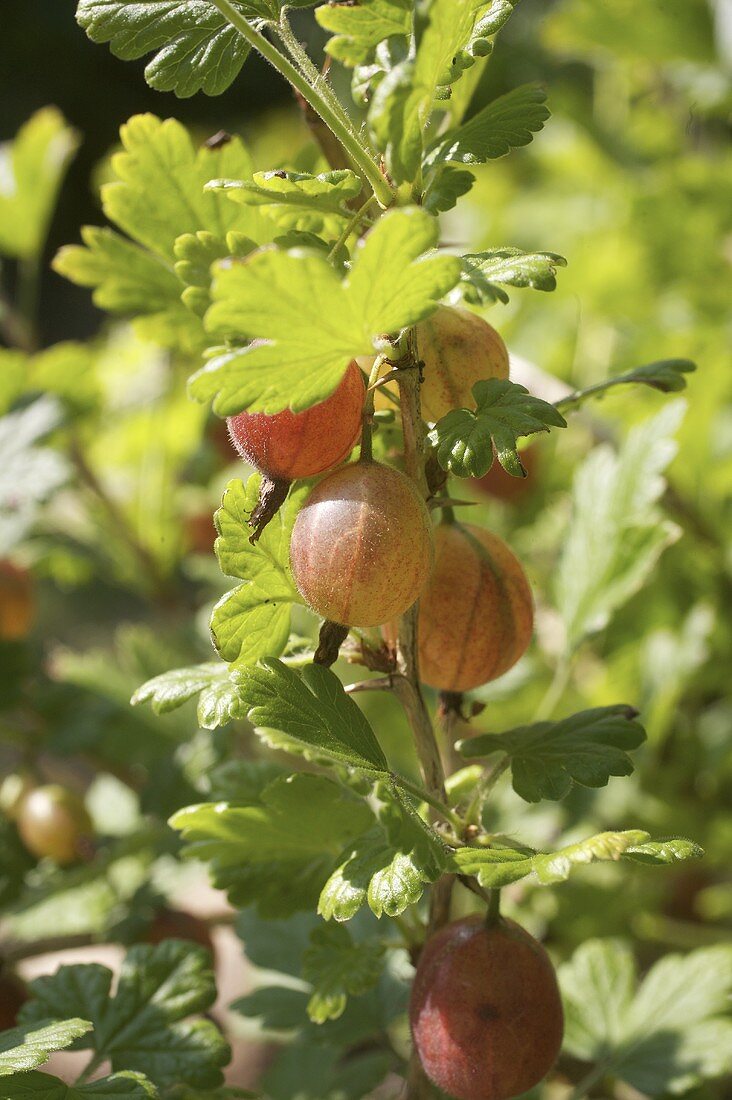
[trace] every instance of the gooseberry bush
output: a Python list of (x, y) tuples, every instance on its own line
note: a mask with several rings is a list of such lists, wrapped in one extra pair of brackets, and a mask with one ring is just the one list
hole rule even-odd
[[(693, 364), (665, 359), (557, 397), (547, 376), (514, 362), (485, 310), (520, 290), (552, 291), (564, 258), (554, 252), (502, 246), (464, 254), (441, 238), (441, 220), (474, 185), (472, 170), (531, 142), (549, 117), (543, 89), (525, 84), (473, 111), (470, 103), (484, 65), (518, 0), (349, 0), (322, 4), (268, 0), (79, 0), (77, 19), (90, 38), (125, 59), (148, 57), (147, 82), (182, 97), (224, 92), (255, 50), (289, 82), (315, 136), (307, 157), (257, 172), (240, 137), (221, 132), (198, 147), (180, 123), (143, 114), (126, 122), (102, 195), (109, 228), (85, 227), (82, 244), (64, 246), (53, 265), (112, 315), (127, 318), (189, 378), (190, 414), (175, 404), (158, 412), (161, 431), (181, 432), (204, 408), (229, 429), (231, 459), (244, 459), (215, 513), (215, 553), (228, 586), (211, 613), (212, 659), (151, 676), (133, 694), (156, 722), (196, 698), (201, 729), (245, 728), (248, 748), (205, 769), (167, 812), (184, 858), (206, 863), (214, 886), (227, 894), (253, 962), (279, 977), (237, 1002), (238, 1012), (291, 1039), (269, 1070), (260, 1095), (276, 1100), (388, 1097), (502, 1100), (528, 1092), (553, 1073), (578, 1100), (607, 1075), (658, 1095), (724, 1071), (720, 1050), (730, 1029), (721, 1016), (732, 963), (724, 951), (673, 963), (677, 990), (694, 989), (696, 966), (719, 974), (716, 996), (656, 1026), (653, 982), (667, 990), (661, 961), (634, 998), (633, 962), (613, 940), (587, 943), (562, 969), (562, 992), (549, 954), (520, 922), (519, 894), (508, 890), (511, 919), (500, 902), (506, 888), (560, 887), (578, 866), (605, 861), (661, 867), (702, 855), (693, 840), (628, 827), (539, 848), (495, 828), (494, 800), (506, 775), (527, 809), (630, 774), (646, 731), (631, 698), (556, 717), (576, 649), (643, 582), (674, 533), (654, 513), (679, 407), (672, 405), (632, 432), (618, 454), (601, 444), (583, 470), (558, 579), (564, 634), (549, 690), (518, 726), (502, 728), (499, 694), (490, 697), (486, 724), (476, 692), (516, 669), (529, 651), (543, 594), (534, 590), (532, 570), (496, 532), (470, 521), (470, 483), (500, 469), (511, 479), (527, 477), (522, 452), (531, 436), (572, 431), (571, 415), (617, 384), (678, 392)], [(215, 996), (207, 932), (169, 911), (127, 953), (114, 989), (111, 970), (96, 964), (67, 966), (30, 984), (5, 1021), (0, 1069), (6, 1097), (198, 1097), (215, 1100), (250, 1094), (222, 1083), (229, 1050), (217, 1027), (203, 1015)], [(4, 787), (3, 810), (15, 860), (81, 867), (95, 858), (93, 822), (77, 794), (30, 773), (15, 773)], [(643, 1076), (667, 1033), (687, 1023), (697, 1042), (657, 1087)], [(0, 582), (11, 593), (0, 618), (7, 639), (24, 632), (23, 577), (10, 562), (0, 565)], [(39, 1069), (51, 1052), (71, 1047), (92, 1052), (74, 1087)], [(290, 9), (308, 9), (328, 35), (322, 68), (293, 31)], [(398, 752), (369, 713), (370, 693), (389, 695), (407, 747)], [(586, 1011), (593, 980), (624, 1022), (607, 1031)], [(79, 475), (116, 519), (75, 439), (70, 451)], [(147, 545), (127, 538), (133, 567), (156, 578)], [(24, 429), (30, 446), (56, 427), (52, 417)]]

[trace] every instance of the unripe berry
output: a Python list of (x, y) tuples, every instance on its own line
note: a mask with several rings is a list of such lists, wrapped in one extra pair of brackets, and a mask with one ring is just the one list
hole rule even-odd
[(73, 792), (57, 784), (52, 784), (35, 788), (24, 799), (20, 806), (17, 819), (17, 825), (20, 836), (27, 849), (38, 858), (49, 858), (61, 865), (69, 864), (83, 856), (85, 847), (89, 844), (93, 830), (92, 822), (81, 798)]
[(490, 927), (479, 917), (469, 917), (446, 926), (427, 942), (418, 963), (411, 997), (410, 1018), (413, 1040), (425, 1073), (441, 1089), (456, 1100), (507, 1100), (531, 1089), (548, 1074), (560, 1052), (563, 1033), (563, 1011), (556, 977), (548, 955), (537, 941), (512, 920), (500, 920)]
[(320, 474), (341, 462), (348, 456), (358, 439), (361, 428), (365, 388), (362, 374), (356, 363), (352, 361), (337, 389), (324, 401), (296, 414), (288, 409), (272, 415), (245, 412), (228, 418), (227, 422), (232, 442), (242, 457), (250, 464), (273, 479), (290, 481)]
[(508, 546), (495, 534), (476, 526), (444, 523), (435, 530), (435, 565), (429, 580), (421, 594), (419, 610), (419, 654), (421, 679), (429, 685), (443, 691), (460, 692), (473, 689), (504, 674), (518, 661), (529, 645), (533, 627), (533, 604), (530, 588), (522, 566)]
[(298, 515), (292, 534), (290, 557), (293, 576), (303, 598), (321, 617), (348, 626), (375, 626), (401, 615), (415, 602), (429, 574), (433, 559), (432, 528), (428, 511), (413, 482), (396, 469), (374, 462), (357, 462), (330, 474), (315, 487)]

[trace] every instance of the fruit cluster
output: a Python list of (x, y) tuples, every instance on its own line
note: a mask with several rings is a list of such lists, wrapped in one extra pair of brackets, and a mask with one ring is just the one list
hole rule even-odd
[[(395, 649), (399, 619), (419, 598), (418, 643), (421, 680), (435, 689), (453, 694), (471, 690), (506, 673), (526, 651), (533, 631), (533, 600), (521, 562), (498, 536), (483, 528), (456, 523), (449, 508), (436, 528), (416, 484), (399, 470), (372, 459), (370, 446), (362, 446), (360, 460), (342, 465), (355, 446), (370, 414), (359, 364), (352, 362), (337, 390), (325, 401), (301, 413), (241, 414), (228, 419), (230, 436), (238, 452), (273, 484), (322, 475), (297, 515), (291, 538), (290, 565), (299, 592), (316, 614), (341, 627), (380, 627), (387, 645)], [(411, 1021), (414, 1045), (427, 1076), (456, 1100), (504, 1100), (529, 1090), (545, 1076), (558, 1055), (562, 1036), (562, 1011), (556, 979), (548, 956), (530, 935), (510, 921), (471, 918), (450, 924), (428, 942), (420, 958), (412, 996)], [(491, 326), (468, 311), (443, 307), (417, 327), (417, 347), (422, 369), (421, 402), (423, 416), (433, 423), (454, 408), (473, 406), (472, 387), (480, 378), (508, 378), (508, 356), (502, 340)], [(399, 401), (392, 381), (383, 380), (374, 397), (377, 409)]]
[[(287, 410), (274, 415), (242, 413), (227, 420), (231, 439), (241, 456), (273, 482), (325, 475), (312, 491), (296, 519), (289, 554), (295, 583), (308, 605), (323, 618), (346, 627), (383, 627), (387, 641), (396, 633), (391, 626), (419, 597), (419, 649), (424, 682), (439, 690), (458, 692), (473, 689), (507, 672), (525, 652), (530, 640), (533, 621), (532, 597), (524, 571), (513, 553), (497, 536), (486, 530), (445, 520), (434, 530), (426, 505), (412, 481), (395, 468), (367, 458), (342, 466), (361, 434), (364, 405), (363, 375), (354, 361), (329, 399), (299, 414)], [(508, 353), (499, 335), (490, 325), (469, 311), (443, 306), (417, 327), (417, 346), (423, 372), (421, 395), (423, 415), (434, 422), (455, 407), (472, 406), (472, 387), (479, 379), (508, 377)], [(376, 402), (389, 402), (378, 388)]]

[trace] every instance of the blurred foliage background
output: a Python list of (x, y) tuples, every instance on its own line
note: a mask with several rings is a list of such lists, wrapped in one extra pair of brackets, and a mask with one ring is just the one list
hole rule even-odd
[[(631, 779), (615, 779), (601, 792), (577, 789), (562, 803), (528, 808), (505, 788), (492, 807), (495, 829), (540, 845), (626, 825), (691, 836), (707, 849), (705, 862), (667, 873), (609, 865), (587, 870), (556, 891), (511, 887), (509, 906), (563, 958), (590, 935), (630, 935), (644, 963), (668, 951), (732, 940), (732, 729), (730, 599), (732, 592), (732, 309), (732, 144), (732, 8), (721, 0), (629, 0), (523, 0), (475, 89), (476, 106), (527, 80), (546, 85), (553, 118), (530, 146), (478, 170), (478, 185), (444, 220), (444, 241), (473, 250), (505, 244), (558, 251), (569, 261), (552, 296), (519, 291), (487, 314), (514, 353), (575, 389), (655, 359), (687, 356), (699, 364), (683, 398), (619, 387), (572, 418), (569, 430), (530, 446), (528, 480), (459, 486), (477, 502), (469, 518), (498, 530), (521, 554), (535, 586), (539, 611), (536, 643), (513, 673), (475, 695), (484, 706), (471, 728), (494, 731), (531, 720), (537, 709), (558, 714), (622, 700), (640, 707), (649, 735)], [(100, 839), (93, 862), (64, 872), (33, 861), (7, 819), (1, 819), (0, 892), (7, 934), (21, 943), (55, 933), (128, 941), (142, 933), (176, 881), (176, 841), (165, 825), (168, 814), (210, 790), (210, 767), (260, 752), (242, 723), (211, 732), (198, 729), (192, 707), (162, 718), (127, 704), (136, 686), (157, 672), (210, 658), (207, 622), (212, 604), (227, 586), (215, 563), (211, 517), (227, 479), (242, 472), (220, 427), (186, 398), (185, 379), (195, 364), (148, 343), (134, 328), (95, 311), (88, 292), (63, 280), (48, 267), (59, 244), (78, 241), (80, 224), (103, 222), (97, 195), (120, 124), (139, 110), (177, 117), (201, 140), (222, 128), (242, 133), (259, 170), (312, 161), (308, 132), (285, 86), (255, 59), (225, 97), (179, 101), (146, 88), (140, 65), (118, 61), (88, 41), (73, 21), (74, 0), (4, 0), (0, 137), (8, 140), (34, 115), (29, 143), (53, 140), (69, 171), (47, 181), (48, 233), (41, 212), (14, 207), (0, 194), (4, 348), (0, 352), (0, 771), (32, 770), (84, 792)], [(364, 706), (396, 767), (414, 767), (404, 721), (392, 701), (369, 693)], [(61, 114), (34, 114), (53, 103)]]

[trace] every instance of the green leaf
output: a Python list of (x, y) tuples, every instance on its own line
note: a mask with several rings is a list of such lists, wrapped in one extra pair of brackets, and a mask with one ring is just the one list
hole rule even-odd
[(525, 477), (526, 473), (518, 453), (517, 438), (541, 431), (549, 431), (549, 426), (566, 427), (566, 422), (553, 405), (529, 394), (525, 387), (506, 380), (491, 379), (477, 382), (472, 390), (476, 405), (475, 413), (465, 409), (452, 410), (436, 424), (428, 436), (429, 442), (437, 449), (437, 458), (441, 467), (459, 477), (482, 477), (493, 464), (494, 449), (500, 463), (512, 476)]
[(411, 33), (413, 0), (360, 0), (359, 4), (341, 3), (329, 3), (319, 6), (315, 13), (318, 23), (326, 30), (333, 32), (333, 36), (327, 42), (325, 48), (328, 53), (343, 64), (350, 67), (363, 63), (370, 59), (379, 44), (392, 37), (405, 37)]
[(287, 1046), (264, 1075), (262, 1083), (268, 1100), (357, 1100), (370, 1096), (387, 1075), (393, 1064), (393, 1055), (382, 1051), (353, 1055), (344, 1060), (341, 1050), (334, 1046), (324, 1046), (314, 1043), (311, 1034)]
[(528, 287), (542, 291), (553, 291), (556, 287), (556, 268), (566, 266), (566, 259), (554, 253), (527, 253), (520, 249), (512, 247), (506, 247), (475, 254), (463, 255), (463, 285), (466, 297), (477, 304), (492, 303), (496, 301), (508, 302), (508, 296), (502, 286)]
[(448, 865), (448, 850), (427, 823), (420, 818), (395, 791), (381, 790), (381, 796), (388, 799), (380, 809), (379, 818), (380, 824), (357, 838), (341, 857), (341, 861), (323, 887), (318, 904), (318, 911), (326, 920), (349, 921), (365, 903), (376, 916), (397, 916), (421, 899), (426, 884), (436, 881)]
[[(204, 230), (223, 238), (230, 230), (256, 238), (260, 223), (256, 212), (229, 203), (223, 195), (205, 191), (205, 185), (211, 178), (222, 177), (246, 178), (252, 175), (251, 157), (237, 137), (218, 148), (196, 147), (186, 129), (174, 119), (162, 120), (151, 114), (133, 116), (119, 131), (123, 150), (112, 157), (112, 168), (117, 180), (102, 186), (103, 209), (109, 219), (132, 238), (172, 264), (176, 261), (175, 242), (181, 235)], [(151, 205), (150, 194), (158, 196), (159, 201)], [(195, 5), (203, 0), (186, 0)]]
[(59, 426), (62, 419), (62, 411), (57, 401), (45, 395), (21, 409), (0, 418), (0, 558), (5, 557), (30, 531), (38, 515), (40, 508), (66, 481), (69, 475), (69, 467), (64, 457), (58, 452), (47, 447), (38, 446), (38, 442)]
[(141, 1074), (124, 1072), (111, 1075), (87, 1084), (79, 1085), (68, 1085), (58, 1078), (41, 1072), (32, 1072), (6, 1079), (4, 1086), (0, 1083), (0, 1100), (65, 1100), (147, 1100), (158, 1096), (158, 1092), (150, 1081)]
[(573, 483), (573, 507), (556, 581), (557, 604), (565, 624), (568, 650), (574, 650), (586, 636), (605, 628), (615, 610), (641, 587), (663, 550), (678, 537), (677, 527), (662, 519), (656, 506), (665, 484), (661, 474), (678, 449), (672, 437), (681, 422), (686, 406), (682, 399), (671, 403), (657, 415), (633, 428), (618, 453), (607, 445), (596, 447), (578, 470)]
[(92, 1030), (93, 1025), (90, 1021), (77, 1018), (70, 1018), (38, 1027), (31, 1026), (17, 1027), (0, 1033), (0, 1077), (32, 1069), (46, 1062), (52, 1053), (67, 1048), (77, 1039)]
[(530, 143), (535, 133), (541, 130), (550, 113), (546, 106), (546, 96), (543, 90), (535, 85), (523, 85), (492, 101), (461, 126), (440, 136), (427, 155), (427, 162), (431, 164), (442, 161), (466, 164), (477, 164), (506, 155), (513, 148), (524, 146)]
[[(101, 190), (104, 213), (131, 241), (108, 229), (82, 228), (83, 245), (62, 248), (53, 264), (58, 272), (78, 284), (95, 288), (94, 300), (101, 308), (136, 317), (139, 334), (165, 346), (180, 346), (184, 352), (199, 352), (207, 341), (195, 309), (205, 310), (209, 275), (200, 271), (203, 250), (239, 257), (254, 246), (250, 238), (269, 239), (258, 212), (229, 204), (223, 196), (205, 192), (204, 186), (213, 176), (230, 175), (244, 178), (251, 175), (251, 158), (237, 137), (218, 149), (196, 148), (184, 126), (172, 119), (163, 121), (151, 114), (133, 116), (120, 130), (123, 151), (111, 158), (114, 181), (104, 184)], [(192, 293), (188, 279), (193, 261), (198, 265), (196, 288)], [(155, 204), (150, 204), (150, 194), (158, 196)], [(203, 0), (187, 0), (195, 5)]]
[(132, 696), (131, 705), (150, 702), (154, 713), (162, 715), (178, 708), (194, 697), (199, 695), (198, 708), (198, 724), (205, 729), (214, 729), (234, 719), (244, 716), (240, 698), (231, 679), (228, 665), (221, 662), (209, 662), (199, 665), (171, 670), (144, 683)]
[(469, 172), (455, 168), (451, 165), (441, 164), (430, 175), (423, 199), (424, 208), (435, 214), (449, 210), (454, 207), (461, 196), (469, 192), (476, 178)]
[(339, 786), (323, 777), (298, 774), (272, 781), (247, 804), (209, 803), (181, 810), (171, 818), (171, 825), (183, 833), (185, 857), (209, 861), (214, 884), (229, 891), (233, 905), (257, 902), (263, 915), (284, 915), (313, 904), (343, 845), (368, 826), (373, 817), (365, 804), (347, 796)]
[(257, 503), (262, 479), (260, 474), (254, 474), (245, 485), (238, 479), (229, 483), (214, 518), (219, 536), (216, 542), (216, 553), (224, 575), (240, 578), (245, 582), (224, 595), (215, 606), (211, 622), (212, 639), (223, 659), (243, 666), (251, 664), (264, 657), (279, 656), (285, 648), (290, 634), (290, 610), (293, 602), (302, 602), (291, 576), (289, 562), (289, 544), (295, 518), (310, 487), (304, 482), (292, 489), (285, 504), (253, 545), (250, 540), (249, 518)]
[(705, 1081), (732, 1071), (732, 1021), (725, 1015), (732, 992), (732, 947), (725, 945), (700, 949), (685, 956), (668, 955), (654, 965), (638, 987), (634, 961), (628, 946), (618, 940), (590, 940), (578, 949), (571, 960), (558, 969), (565, 1007), (565, 1050), (573, 1056), (602, 1065), (605, 1075), (622, 1081), (647, 1096), (683, 1093)]
[(58, 193), (68, 165), (79, 144), (78, 135), (55, 107), (47, 107), (38, 111), (20, 128), (13, 141), (0, 144), (0, 254), (27, 259), (38, 255), (43, 247)]
[(678, 837), (671, 837), (664, 839), (650, 840), (637, 845), (630, 845), (623, 854), (623, 858), (642, 863), (653, 865), (667, 865), (686, 860), (703, 858), (704, 852), (702, 848), (694, 842), (686, 838)]
[(537, 885), (549, 885), (566, 880), (574, 869), (590, 862), (625, 859), (635, 859), (646, 850), (650, 857), (646, 862), (669, 863), (677, 859), (699, 858), (703, 851), (698, 846), (682, 838), (674, 838), (663, 842), (651, 841), (649, 834), (641, 830), (629, 830), (622, 832), (607, 832), (598, 834), (550, 853), (535, 853), (528, 849), (514, 849), (498, 847), (484, 848), (462, 848), (454, 852), (453, 859), (456, 873), (474, 875), (484, 888), (500, 888), (530, 875)]
[(537, 802), (543, 799), (560, 800), (568, 794), (574, 782), (589, 787), (604, 787), (612, 776), (631, 775), (634, 766), (626, 751), (639, 747), (645, 739), (645, 731), (635, 719), (636, 712), (627, 706), (617, 705), (587, 710), (556, 722), (544, 721), (516, 728), (502, 734), (482, 734), (459, 743), (456, 748), (467, 758), (480, 757), (503, 751), (510, 757), (514, 791), (527, 802)]
[(686, 359), (668, 359), (653, 362), (624, 373), (609, 378), (604, 381), (569, 395), (556, 403), (559, 408), (573, 409), (587, 399), (594, 396), (599, 396), (617, 385), (633, 384), (638, 383), (647, 385), (664, 393), (677, 392), (686, 388), (687, 383), (684, 375), (696, 371), (696, 364)]
[(410, 57), (393, 67), (376, 87), (368, 116), (369, 127), (374, 144), (383, 151), (390, 176), (398, 183), (418, 181), (423, 155), (423, 136), (438, 96), (445, 98), (445, 89), (473, 64), (477, 56), (485, 56), (492, 48), (488, 40), (510, 16), (513, 6), (508, 0), (494, 0), (480, 4), (473, 0), (433, 0), (428, 11), (426, 24), (418, 18), (416, 29), (417, 48), (415, 58)]
[(308, 993), (300, 989), (295, 989), (285, 986), (270, 986), (256, 989), (254, 992), (233, 1002), (229, 1007), (249, 1019), (257, 1019), (265, 1030), (288, 1031), (300, 1028), (307, 1015)]
[(52, 975), (39, 978), (30, 983), (32, 998), (20, 1011), (21, 1023), (67, 1018), (80, 1012), (94, 1024), (94, 1030), (77, 1045), (94, 1049), (100, 1056), (111, 1061), (112, 1069), (144, 1073), (161, 1088), (185, 1078), (190, 1084), (208, 1088), (221, 1082), (221, 1066), (227, 1063), (230, 1052), (219, 1030), (209, 1020), (186, 1018), (206, 1010), (213, 1003), (216, 993), (209, 952), (188, 943), (169, 939), (156, 946), (136, 945), (128, 951), (121, 968), (115, 996), (111, 998), (112, 971), (98, 964), (63, 965)]
[(190, 348), (197, 347), (201, 342), (200, 325), (181, 300), (183, 285), (170, 266), (160, 257), (108, 228), (86, 226), (81, 229), (83, 245), (69, 245), (60, 249), (53, 262), (54, 271), (78, 285), (93, 289), (93, 301), (100, 309), (126, 316), (145, 319), (136, 329), (142, 335), (149, 332), (160, 344)]
[(212, 400), (214, 409), (222, 417), (247, 409), (272, 413), (288, 407), (298, 412), (327, 398), (338, 385), (349, 363), (355, 356), (373, 354), (377, 339), (427, 317), (459, 278), (460, 261), (455, 257), (434, 254), (438, 230), (435, 219), (416, 207), (387, 212), (357, 247), (352, 266), (343, 280), (320, 252), (304, 250), (278, 251), (268, 249), (255, 253), (244, 262), (218, 271), (213, 286), (214, 303), (206, 318), (211, 329), (218, 334), (256, 337), (268, 342), (249, 346), (214, 359), (191, 379), (191, 394), (200, 401)]
[(220, 191), (233, 201), (246, 206), (259, 206), (283, 230), (298, 230), (329, 236), (337, 236), (352, 213), (346, 203), (360, 195), (363, 184), (361, 178), (350, 170), (337, 170), (317, 175), (282, 171), (256, 172), (251, 180), (212, 180), (207, 186), (207, 190)]
[(345, 1011), (348, 995), (357, 996), (364, 993), (376, 984), (384, 967), (384, 946), (380, 941), (372, 939), (354, 942), (346, 928), (336, 925), (316, 928), (311, 937), (311, 943), (303, 958), (303, 978), (314, 986), (307, 1007), (308, 1014), (313, 1023), (321, 1024), (340, 1017)]
[[(134, 0), (78, 0), (77, 20), (93, 42), (109, 43), (113, 54), (124, 60), (134, 60), (155, 51), (155, 55), (145, 68), (145, 77), (149, 85), (159, 91), (173, 91), (183, 99), (201, 90), (208, 95), (217, 95), (226, 90), (237, 76), (250, 50), (249, 44), (212, 3), (201, 0)], [(262, 3), (232, 0), (232, 6), (247, 19), (262, 15)]]
[(210, 289), (212, 280), (211, 269), (215, 261), (230, 257), (236, 259), (245, 258), (257, 245), (242, 233), (235, 231), (228, 232), (225, 239), (205, 230), (181, 235), (174, 242), (174, 252), (177, 259), (174, 266), (177, 277), (185, 286), (181, 294), (181, 299), (186, 307), (199, 317), (203, 317), (211, 303)]
[(234, 678), (249, 709), (248, 718), (256, 728), (280, 731), (288, 738), (330, 760), (374, 774), (388, 775), (388, 763), (367, 719), (355, 702), (345, 691), (338, 677), (324, 666), (312, 664), (297, 672), (276, 659), (262, 661), (261, 667), (238, 668)]

